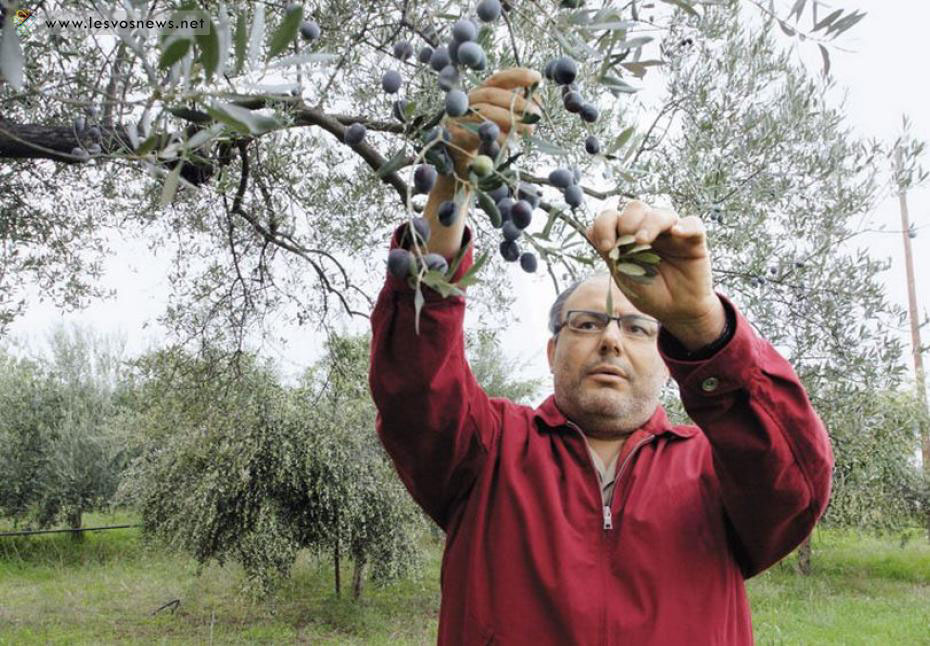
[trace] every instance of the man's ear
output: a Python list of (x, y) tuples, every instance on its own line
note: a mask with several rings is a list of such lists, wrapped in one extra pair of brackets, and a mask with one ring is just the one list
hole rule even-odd
[(551, 374), (553, 371), (554, 357), (555, 353), (556, 337), (553, 336), (549, 338), (547, 345), (547, 357)]

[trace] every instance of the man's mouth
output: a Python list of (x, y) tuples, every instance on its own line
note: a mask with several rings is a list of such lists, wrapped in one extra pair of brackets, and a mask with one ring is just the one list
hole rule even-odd
[(590, 371), (588, 376), (611, 380), (622, 380), (627, 379), (626, 372), (616, 366), (602, 365)]

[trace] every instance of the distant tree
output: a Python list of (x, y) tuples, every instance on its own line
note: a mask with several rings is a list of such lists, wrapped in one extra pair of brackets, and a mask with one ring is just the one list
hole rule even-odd
[(123, 410), (120, 401), (123, 366), (123, 345), (121, 339), (97, 335), (90, 328), (57, 326), (48, 337), (49, 352), (34, 359), (4, 357), (5, 368), (0, 376), (0, 410), (5, 411), (0, 421), (0, 510), (18, 520), (25, 520), (43, 527), (64, 520), (69, 527), (80, 528), (83, 511), (102, 508), (111, 501), (127, 459), (120, 421)]
[(309, 371), (298, 388), (285, 388), (271, 367), (250, 355), (241, 356), (239, 375), (215, 373), (216, 362), (190, 357), (175, 350), (164, 350), (138, 361), (137, 398), (145, 427), (140, 435), (150, 439), (122, 485), (121, 498), (138, 504), (146, 532), (190, 553), (200, 562), (233, 560), (242, 564), (247, 574), (267, 595), (289, 571), (301, 547), (334, 557), (337, 595), (341, 589), (341, 560), (354, 560), (353, 594), (361, 595), (364, 569), (369, 564), (374, 580), (383, 581), (416, 571), (423, 519), (394, 473), (374, 435), (374, 415), (365, 378), (367, 351), (364, 340), (335, 338), (328, 345), (326, 357)]
[(498, 334), (494, 330), (481, 329), (474, 331), (466, 331), (465, 346), (470, 367), (476, 379), (490, 397), (503, 397), (518, 403), (528, 404), (537, 404), (534, 400), (539, 394), (544, 384), (544, 379), (519, 379), (517, 376), (523, 365), (520, 361), (508, 356), (503, 347)]

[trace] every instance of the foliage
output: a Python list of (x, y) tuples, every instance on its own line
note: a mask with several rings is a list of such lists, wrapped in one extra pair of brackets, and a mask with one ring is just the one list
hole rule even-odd
[[(1, 74), (23, 81), (0, 86), (0, 155), (16, 160), (6, 168), (0, 204), (16, 208), (0, 209), (0, 236), (17, 244), (20, 253), (4, 257), (3, 311), (9, 320), (24, 304), (16, 296), (32, 281), (61, 286), (54, 294), (58, 303), (76, 308), (95, 294), (97, 262), (108, 249), (110, 231), (141, 236), (154, 248), (175, 251), (175, 298), (163, 318), (182, 340), (201, 337), (239, 350), (248, 334), (261, 331), (268, 315), (282, 313), (295, 322), (329, 323), (337, 312), (365, 314), (384, 265), (371, 251), (398, 220), (399, 206), (423, 204), (406, 189), (423, 130), (442, 113), (434, 73), (409, 61), (385, 63), (395, 42), (408, 39), (418, 48), (446, 41), (450, 24), (470, 8), (445, 0), (422, 0), (363, 3), (327, 0), (301, 7), (302, 18), (318, 21), (323, 35), (310, 43), (295, 38), (296, 15), (283, 7), (235, 0), (211, 5), (208, 11), (179, 0), (123, 3), (130, 18), (166, 16), (186, 8), (210, 22), (210, 36), (120, 31), (115, 39), (78, 31), (8, 30), (3, 42), (23, 48), (22, 58), (6, 57)], [(562, 110), (559, 89), (549, 82), (538, 89), (547, 111), (535, 139), (521, 141), (520, 180), (541, 187), (547, 226), (523, 242), (556, 268), (574, 274), (591, 256), (579, 253), (577, 233), (593, 217), (594, 207), (570, 211), (545, 179), (550, 164), (579, 167), (587, 197), (602, 200), (639, 196), (629, 185), (649, 158), (662, 159), (654, 149), (636, 151), (642, 137), (636, 125), (653, 111), (636, 101), (636, 91), (658, 85), (680, 39), (675, 26), (690, 20), (690, 38), (707, 41), (706, 20), (718, 14), (739, 15), (744, 4), (759, 16), (774, 10), (755, 3), (680, 0), (647, 8), (636, 4), (591, 3), (573, 10), (550, 1), (506, 3), (503, 19), (483, 27), (477, 38), (487, 53), (487, 71), (520, 64), (540, 69), (561, 53), (580, 61), (579, 87), (602, 114), (596, 124), (586, 125)], [(806, 30), (799, 19), (816, 13), (815, 2), (785, 4), (781, 28), (826, 50), (834, 39), (861, 19), (862, 13), (838, 9)], [(379, 91), (385, 66), (402, 69), (409, 112), (406, 125), (390, 119), (391, 101)], [(507, 274), (489, 265), (485, 313), (496, 313), (511, 301)], [(111, 18), (117, 9), (88, 0), (67, 2), (69, 12)], [(350, 123), (364, 123), (369, 134), (363, 143), (343, 144), (343, 129)], [(588, 156), (579, 144), (589, 132), (608, 144), (603, 155)], [(484, 217), (472, 220), (480, 245), (496, 235)], [(35, 24), (63, 7), (52, 1), (36, 10)], [(91, 163), (79, 163), (72, 149), (92, 150)], [(35, 197), (55, 190), (54, 207)], [(463, 76), (470, 87), (482, 77), (471, 72)], [(95, 191), (69, 191), (71, 185), (100, 187)], [(82, 217), (61, 218), (64, 209)], [(562, 272), (552, 271), (556, 289)]]
[(515, 402), (530, 405), (538, 403), (536, 399), (543, 384), (541, 379), (519, 379), (515, 376), (522, 366), (519, 361), (507, 357), (498, 336), (493, 330), (481, 329), (474, 331), (467, 331), (465, 343), (469, 364), (475, 378), (490, 397), (503, 397)]
[(831, 430), (837, 467), (834, 474), (834, 490), (826, 518), (830, 524), (884, 530), (897, 530), (925, 517), (930, 507), (930, 483), (917, 467), (915, 449), (921, 436), (921, 428), (930, 428), (930, 419), (913, 392), (876, 391), (847, 398), (847, 406), (830, 410), (824, 421)]
[[(290, 571), (298, 549), (309, 548), (325, 554), (340, 548), (359, 563), (371, 563), (374, 580), (385, 581), (415, 570), (418, 556), (415, 546), (424, 522), (388, 463), (373, 434), (374, 414), (363, 378), (358, 380), (358, 360), (368, 358), (357, 341), (333, 341), (326, 359), (312, 369), (311, 375), (327, 375), (325, 380), (309, 380), (298, 389), (283, 388), (272, 370), (249, 354), (242, 358), (239, 375), (210, 374), (216, 364), (168, 350), (139, 361), (139, 402), (144, 402), (145, 436), (152, 439), (123, 485), (123, 499), (137, 501), (146, 531), (193, 555), (201, 563), (231, 560), (241, 563), (251, 580), (258, 582), (263, 593), (270, 593)], [(174, 428), (164, 427), (165, 418)]]
[(18, 358), (5, 354), (0, 358), (3, 368), (0, 378), (0, 406), (5, 412), (0, 425), (0, 513), (45, 527), (65, 518), (71, 526), (80, 526), (81, 512), (106, 506), (115, 492), (121, 472), (127, 461), (121, 422), (125, 413), (120, 394), (122, 363), (122, 344), (118, 339), (102, 337), (78, 326), (70, 329), (58, 326), (49, 337), (50, 354), (36, 359)]

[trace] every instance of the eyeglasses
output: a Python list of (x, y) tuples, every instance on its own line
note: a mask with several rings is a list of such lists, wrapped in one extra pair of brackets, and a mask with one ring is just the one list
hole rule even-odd
[(656, 337), (659, 330), (659, 322), (640, 315), (632, 314), (620, 316), (611, 316), (603, 312), (580, 310), (569, 310), (563, 322), (559, 324), (555, 331), (557, 335), (566, 325), (571, 331), (583, 334), (598, 334), (604, 331), (612, 320), (616, 320), (622, 334), (625, 338), (648, 340)]

